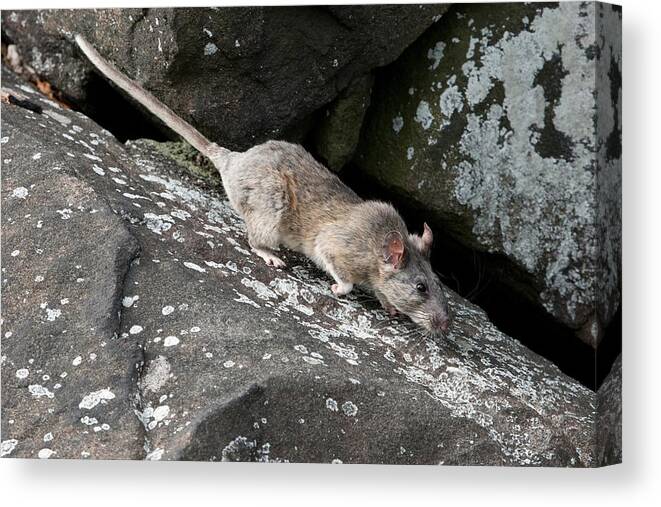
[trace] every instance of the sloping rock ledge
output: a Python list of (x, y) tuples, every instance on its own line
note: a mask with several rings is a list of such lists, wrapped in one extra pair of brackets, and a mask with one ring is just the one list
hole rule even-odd
[(452, 293), (449, 298), (456, 322), (447, 340), (437, 344), (422, 340), (402, 322), (390, 320), (373, 302), (360, 295), (339, 299), (332, 297), (328, 280), (301, 257), (286, 253), (287, 269), (271, 270), (248, 251), (243, 225), (221, 194), (188, 178), (176, 163), (144, 142), (123, 145), (83, 115), (59, 108), (3, 69), (3, 85), (43, 107), (41, 115), (13, 105), (2, 105), (2, 308), (2, 454), (10, 457), (103, 458), (423, 464), (589, 466), (594, 464), (595, 395), (514, 340), (498, 331), (480, 309)]

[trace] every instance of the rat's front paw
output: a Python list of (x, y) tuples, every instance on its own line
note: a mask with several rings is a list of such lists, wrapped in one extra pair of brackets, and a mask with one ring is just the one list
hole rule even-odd
[(352, 291), (353, 285), (354, 284), (348, 283), (335, 283), (337, 284), (332, 284), (331, 289), (334, 295), (339, 296), (343, 296), (347, 294)]
[(377, 294), (377, 297), (383, 308), (391, 317), (394, 317), (398, 315), (398, 310), (391, 304), (382, 296)]
[(388, 306), (384, 306), (384, 308), (388, 314), (392, 317), (394, 317), (398, 315), (398, 311), (395, 307), (391, 305), (386, 305)]
[(389, 303), (382, 300), (381, 299), (381, 304), (384, 310), (392, 317), (394, 317), (398, 315), (398, 311), (394, 306)]
[(274, 256), (273, 256), (267, 259), (266, 260), (266, 264), (270, 266), (272, 266), (276, 268), (284, 268), (287, 264), (279, 258)]

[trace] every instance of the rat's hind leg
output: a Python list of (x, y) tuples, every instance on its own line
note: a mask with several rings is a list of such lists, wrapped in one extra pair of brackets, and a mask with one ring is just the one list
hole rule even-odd
[(277, 256), (276, 252), (282, 242), (281, 229), (284, 214), (288, 208), (288, 196), (281, 177), (277, 171), (268, 165), (257, 165), (246, 168), (247, 161), (236, 167), (234, 172), (226, 171), (223, 175), (223, 181), (233, 206), (242, 216), (246, 225), (249, 244), (252, 250), (270, 266), (281, 268), (285, 266), (285, 262)]
[(272, 219), (266, 219), (256, 220), (254, 216), (246, 217), (246, 224), (248, 236), (248, 241), (251, 248), (256, 254), (264, 260), (267, 265), (279, 268), (285, 267), (286, 263), (277, 256), (275, 252), (279, 247), (280, 240), (277, 228), (277, 222)]

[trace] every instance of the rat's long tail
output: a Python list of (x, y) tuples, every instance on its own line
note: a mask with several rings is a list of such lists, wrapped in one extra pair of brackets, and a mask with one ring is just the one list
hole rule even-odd
[(112, 64), (102, 57), (94, 47), (80, 34), (75, 34), (75, 41), (93, 65), (108, 79), (152, 113), (204, 155), (210, 158), (218, 166), (219, 159), (224, 158), (223, 155), (230, 153), (227, 149), (221, 147), (210, 141), (190, 124), (181, 118), (168, 107), (137, 83), (126, 76)]

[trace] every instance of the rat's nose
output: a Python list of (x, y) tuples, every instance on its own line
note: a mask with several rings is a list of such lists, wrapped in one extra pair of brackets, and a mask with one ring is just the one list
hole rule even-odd
[(443, 315), (434, 315), (431, 319), (431, 323), (434, 329), (439, 329), (443, 332), (447, 332), (450, 323), (448, 317)]

